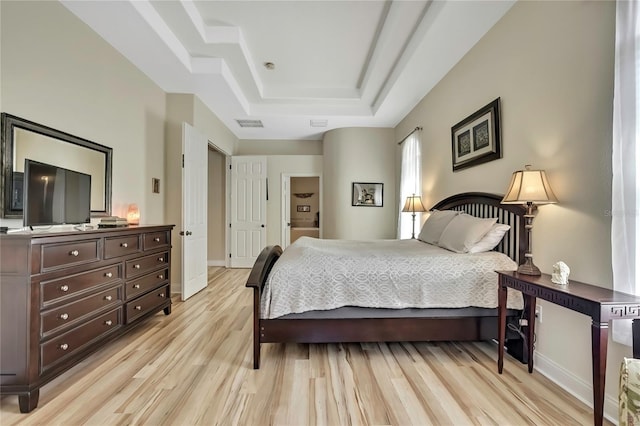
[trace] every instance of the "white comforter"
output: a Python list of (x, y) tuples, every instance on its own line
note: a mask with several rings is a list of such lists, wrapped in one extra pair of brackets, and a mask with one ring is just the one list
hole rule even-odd
[[(496, 270), (516, 270), (517, 264), (503, 253), (493, 252), (470, 254), (459, 254), (416, 240), (349, 241), (343, 240), (325, 240), (302, 237), (287, 248), (274, 266), (268, 278), (262, 298), (261, 317), (270, 319), (293, 313), (299, 313), (312, 310), (327, 310), (347, 306), (382, 308), (452, 308), (471, 307), (496, 308), (498, 304)], [(507, 307), (522, 310), (523, 304), (521, 293), (509, 289)]]

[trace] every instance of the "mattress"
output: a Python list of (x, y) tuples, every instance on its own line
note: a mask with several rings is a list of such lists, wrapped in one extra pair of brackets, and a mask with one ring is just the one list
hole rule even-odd
[[(498, 304), (497, 293), (498, 278), (494, 270), (517, 270), (517, 264), (506, 255), (496, 252), (469, 254), (459, 254), (416, 240), (385, 240), (367, 241), (325, 240), (302, 237), (289, 246), (274, 265), (266, 282), (261, 301), (261, 318), (273, 319), (286, 315), (314, 311), (330, 310), (348, 306), (355, 307), (392, 309), (419, 308), (496, 308)], [(511, 309), (522, 309), (523, 301), (520, 293), (509, 289), (507, 307)]]

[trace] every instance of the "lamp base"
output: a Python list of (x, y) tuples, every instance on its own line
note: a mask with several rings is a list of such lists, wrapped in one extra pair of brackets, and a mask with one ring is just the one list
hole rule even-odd
[(540, 276), (541, 272), (537, 266), (533, 263), (533, 261), (532, 257), (526, 257), (526, 258), (525, 262), (518, 267), (517, 272), (525, 275)]

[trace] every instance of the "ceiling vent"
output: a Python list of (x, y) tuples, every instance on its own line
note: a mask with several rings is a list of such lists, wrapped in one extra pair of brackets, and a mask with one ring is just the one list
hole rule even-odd
[(314, 119), (310, 120), (310, 126), (313, 127), (327, 127), (328, 121), (329, 120), (323, 119), (325, 120), (319, 119)]
[(264, 128), (263, 124), (261, 120), (241, 119), (237, 119), (235, 120), (239, 125), (240, 127), (247, 128)]

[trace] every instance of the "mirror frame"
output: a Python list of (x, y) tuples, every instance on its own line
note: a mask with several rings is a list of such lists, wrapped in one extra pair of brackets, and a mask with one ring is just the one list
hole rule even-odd
[(0, 193), (2, 193), (2, 201), (0, 205), (0, 217), (10, 219), (18, 219), (23, 217), (23, 210), (12, 209), (12, 189), (11, 185), (14, 166), (13, 162), (14, 146), (14, 131), (16, 127), (69, 143), (105, 154), (105, 196), (104, 210), (91, 210), (91, 217), (102, 217), (111, 215), (112, 201), (112, 148), (36, 123), (7, 113), (2, 113), (0, 117), (2, 127), (0, 145), (2, 152), (0, 159), (2, 172), (0, 176)]

